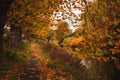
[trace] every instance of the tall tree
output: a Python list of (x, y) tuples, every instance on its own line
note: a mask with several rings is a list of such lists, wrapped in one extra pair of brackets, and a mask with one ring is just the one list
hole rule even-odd
[(7, 13), (10, 7), (10, 6), (14, 0), (0, 0), (0, 56), (1, 58), (0, 59), (3, 58), (4, 53), (3, 44), (3, 40), (4, 28), (7, 18)]
[[(11, 31), (12, 29), (15, 30), (19, 30), (16, 32), (20, 31), (21, 33), (20, 29), (21, 31), (22, 29), (22, 33), (26, 34), (25, 36), (31, 35), (34, 36), (32, 35), (37, 36), (41, 36), (40, 33), (46, 31), (42, 28), (45, 27), (47, 27), (45, 28), (49, 27), (50, 16), (52, 15), (53, 11), (57, 9), (58, 5), (59, 5), (61, 0), (56, 1), (58, 2), (52, 0), (48, 0), (40, 1), (38, 0), (36, 3), (36, 0), (33, 4), (33, 1), (29, 0), (20, 0), (22, 1), (16, 0), (11, 6), (10, 10), (8, 14), (9, 19), (8, 20), (7, 22), (10, 26), (11, 24)], [(18, 40), (15, 36), (14, 40), (17, 39), (17, 41), (19, 40), (19, 38)], [(17, 35), (16, 34), (16, 33), (14, 34), (13, 32), (13, 36)], [(17, 42), (15, 42), (17, 43), (19, 42)]]
[[(119, 6), (120, 8), (120, 1), (116, 0), (117, 1), (113, 0), (110, 1), (106, 0), (96, 0), (95, 2), (91, 2), (87, 3), (83, 13), (82, 17), (84, 24), (83, 26), (82, 24), (82, 31), (80, 35), (77, 36), (81, 36), (82, 35), (84, 39), (80, 44), (80, 45), (76, 47), (79, 47), (79, 54), (86, 54), (88, 58), (89, 57), (93, 58), (96, 57), (98, 59), (102, 59), (111, 63), (112, 64), (116, 74), (116, 72), (118, 73), (115, 76), (115, 80), (116, 80), (120, 79), (120, 77), (118, 77), (120, 72), (118, 69), (119, 69), (119, 65), (120, 58), (119, 49), (120, 43), (119, 45), (120, 39), (120, 14), (119, 16), (120, 11)], [(117, 71), (116, 68), (114, 67), (118, 67)], [(114, 66), (115, 64), (116, 66)]]

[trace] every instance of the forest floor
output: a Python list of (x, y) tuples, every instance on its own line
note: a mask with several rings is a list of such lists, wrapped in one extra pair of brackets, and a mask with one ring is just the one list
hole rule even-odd
[(31, 54), (28, 59), (27, 65), (24, 69), (22, 73), (21, 73), (19, 78), (18, 80), (68, 80), (68, 79), (67, 78), (69, 77), (70, 79), (69, 80), (71, 80), (72, 80), (72, 75), (67, 72), (66, 72), (61, 68), (59, 67), (53, 68), (49, 66), (48, 67), (49, 62), (43, 55), (41, 49), (38, 48), (36, 43), (32, 43), (30, 47), (30, 50)]

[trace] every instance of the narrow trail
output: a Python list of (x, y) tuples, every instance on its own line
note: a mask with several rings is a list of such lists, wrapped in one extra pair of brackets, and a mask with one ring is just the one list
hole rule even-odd
[(41, 62), (43, 58), (41, 58), (43, 57), (38, 55), (40, 55), (38, 49), (36, 48), (36, 44), (34, 43), (32, 43), (30, 47), (31, 54), (28, 60), (28, 64), (23, 73), (21, 74), (20, 79), (21, 80), (40, 80), (40, 75), (39, 77), (40, 73), (40, 68), (39, 70), (40, 60)]
[(46, 61), (43, 55), (42, 56), (40, 49), (38, 49), (36, 43), (32, 43), (30, 47), (31, 54), (29, 58), (28, 59), (27, 66), (25, 68), (23, 73), (21, 73), (20, 78), (17, 80), (66, 80), (66, 79), (60, 76), (56, 75), (56, 73), (64, 73), (64, 74), (66, 73), (59, 68), (54, 69), (49, 67), (47, 64), (47, 59)]

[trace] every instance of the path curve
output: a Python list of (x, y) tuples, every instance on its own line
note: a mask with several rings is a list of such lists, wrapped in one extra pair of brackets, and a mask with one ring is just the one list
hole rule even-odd
[[(48, 62), (41, 53), (43, 53), (38, 48), (36, 43), (32, 43), (30, 47), (31, 54), (28, 59), (28, 63), (26, 67), (25, 68), (23, 73), (21, 73), (20, 78), (17, 80), (69, 80), (64, 78), (66, 77), (63, 77), (62, 74), (70, 76), (68, 78), (72, 79), (71, 73), (70, 75), (68, 72), (66, 72), (60, 68), (50, 68), (52, 67), (48, 66)], [(58, 73), (61, 74), (61, 75), (57, 75)]]

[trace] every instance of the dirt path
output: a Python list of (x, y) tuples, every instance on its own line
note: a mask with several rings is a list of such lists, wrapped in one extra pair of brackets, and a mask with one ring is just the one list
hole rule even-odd
[(28, 60), (28, 64), (23, 73), (21, 74), (20, 79), (21, 80), (40, 80), (40, 75), (39, 77), (40, 73), (40, 68), (39, 70), (40, 61), (42, 61), (43, 57), (42, 59), (42, 55), (41, 57), (40, 54), (38, 53), (40, 53), (38, 49), (36, 48), (36, 44), (34, 43), (32, 43), (30, 47), (31, 54)]
[(48, 66), (47, 63), (47, 59), (46, 61), (43, 55), (42, 56), (40, 49), (38, 49), (36, 43), (32, 43), (30, 47), (31, 54), (28, 60), (28, 63), (25, 69), (24, 70), (24, 71), (21, 75), (19, 79), (20, 80), (67, 80), (61, 76), (56, 75), (56, 73), (62, 74), (63, 72), (64, 74), (66, 73), (59, 68), (54, 68), (54, 69)]

